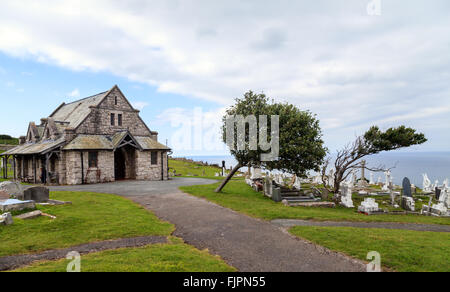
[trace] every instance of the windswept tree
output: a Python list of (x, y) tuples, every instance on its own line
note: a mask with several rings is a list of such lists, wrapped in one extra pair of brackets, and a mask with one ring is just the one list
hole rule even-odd
[[(239, 169), (244, 166), (253, 166), (262, 167), (268, 170), (278, 170), (293, 173), (300, 177), (305, 177), (310, 170), (319, 171), (327, 152), (325, 148), (319, 123), (315, 116), (310, 111), (303, 111), (291, 104), (270, 102), (266, 95), (254, 93), (250, 90), (241, 98), (236, 99), (236, 103), (226, 111), (223, 121), (223, 142), (228, 144), (231, 153), (238, 163), (215, 191), (220, 192), (226, 184)], [(274, 147), (277, 147), (277, 155), (272, 159), (260, 159), (273, 153)], [(238, 121), (231, 126), (227, 121), (231, 119)], [(254, 147), (255, 142), (266, 147)], [(251, 121), (256, 122), (256, 127), (252, 129)], [(230, 132), (233, 136), (232, 142), (230, 146)]]
[[(417, 133), (415, 129), (409, 128), (402, 126), (395, 128), (390, 128), (383, 132), (377, 126), (373, 126), (362, 136), (357, 137), (355, 141), (338, 151), (334, 160), (334, 165), (331, 165), (332, 158), (327, 158), (322, 168), (322, 176), (325, 187), (331, 192), (336, 193), (339, 191), (340, 184), (347, 179), (353, 170), (360, 169), (364, 166), (366, 170), (378, 172), (387, 170), (381, 166), (370, 168), (361, 163), (363, 158), (386, 151), (391, 151), (425, 143), (427, 140), (423, 133)], [(333, 180), (334, 182), (332, 188), (327, 188), (328, 181), (327, 170), (330, 166), (335, 169)]]

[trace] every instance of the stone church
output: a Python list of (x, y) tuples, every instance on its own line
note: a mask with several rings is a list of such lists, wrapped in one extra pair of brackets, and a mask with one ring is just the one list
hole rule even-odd
[(158, 133), (150, 130), (139, 115), (139, 111), (133, 108), (117, 85), (108, 91), (73, 102), (67, 104), (63, 102), (48, 118), (42, 118), (39, 126), (30, 121), (26, 137), (20, 137), (20, 145), (0, 155), (7, 159), (12, 160), (15, 179), (23, 182), (68, 185), (100, 183), (122, 180), (168, 180), (168, 155), (171, 149), (158, 142)]

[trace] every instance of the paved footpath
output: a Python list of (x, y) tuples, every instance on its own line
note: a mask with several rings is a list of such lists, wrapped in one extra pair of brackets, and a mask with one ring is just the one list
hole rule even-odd
[(397, 229), (400, 230), (424, 231), (437, 232), (450, 232), (450, 225), (425, 224), (403, 223), (379, 222), (357, 222), (323, 221), (324, 222), (316, 221), (305, 220), (289, 219), (278, 219), (270, 221), (275, 225), (285, 228), (288, 228), (296, 226), (307, 226), (330, 227), (344, 227), (367, 228)]
[(177, 187), (185, 185), (211, 184), (212, 180), (198, 179), (177, 178), (168, 182), (159, 182), (127, 181), (104, 184), (63, 187), (52, 187), (52, 190), (88, 191), (117, 194), (129, 198), (155, 213), (160, 219), (170, 222), (176, 226), (175, 236), (183, 238), (185, 242), (194, 246), (199, 249), (207, 249), (213, 254), (219, 255), (229, 264), (243, 272), (273, 272), (284, 271), (288, 272), (313, 271), (366, 271), (365, 263), (328, 250), (292, 236), (284, 230), (266, 221), (258, 220), (222, 207), (207, 201), (181, 192)]

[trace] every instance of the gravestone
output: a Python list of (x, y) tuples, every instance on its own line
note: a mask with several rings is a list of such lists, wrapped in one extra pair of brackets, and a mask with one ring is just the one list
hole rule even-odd
[(415, 202), (413, 198), (411, 197), (403, 196), (401, 200), (401, 207), (405, 210), (414, 212), (415, 210)]
[(222, 176), (225, 176), (226, 166), (226, 165), (225, 161), (222, 161)]
[(6, 200), (10, 198), (10, 195), (7, 193), (3, 191), (0, 191), (0, 201)]
[(16, 216), (16, 218), (24, 220), (33, 219), (42, 216), (42, 211), (38, 210), (34, 211), (23, 214)]
[(435, 194), (436, 200), (439, 200), (441, 193), (441, 188), (440, 190), (437, 186), (435, 189)]
[(272, 186), (272, 200), (276, 202), (281, 202), (282, 200), (281, 193), (281, 189), (274, 186)]
[(9, 213), (7, 213), (0, 215), (0, 225), (9, 225), (13, 224), (13, 219), (11, 213), (7, 212)]
[(379, 207), (378, 203), (376, 203), (375, 199), (371, 198), (365, 198), (364, 200), (358, 208), (358, 211), (364, 213), (374, 213), (379, 211)]
[(0, 212), (19, 211), (26, 209), (35, 209), (35, 202), (33, 201), (22, 201), (15, 199), (8, 199), (8, 200), (0, 202)]
[(29, 200), (34, 201), (39, 203), (46, 202), (49, 200), (49, 189), (45, 187), (29, 187), (31, 188), (27, 188), (24, 192), (24, 196), (23, 200)]
[(6, 181), (1, 183), (0, 184), (0, 191), (2, 191), (15, 198), (17, 198), (22, 197), (24, 192), (23, 188), (21, 184), (17, 182)]
[(409, 178), (405, 177), (403, 180), (402, 187), (403, 185), (403, 195), (407, 197), (412, 197), (411, 183), (410, 182)]

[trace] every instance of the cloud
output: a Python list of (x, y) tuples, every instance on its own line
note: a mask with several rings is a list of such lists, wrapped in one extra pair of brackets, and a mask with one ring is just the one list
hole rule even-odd
[(137, 109), (141, 111), (146, 107), (150, 104), (149, 103), (141, 101), (137, 101), (135, 102), (131, 102), (132, 106), (136, 109)]
[(168, 124), (172, 130), (172, 134), (169, 138), (169, 142), (173, 150), (178, 152), (183, 151), (200, 151), (201, 155), (210, 151), (225, 151), (225, 145), (223, 144), (220, 130), (222, 122), (222, 118), (225, 113), (225, 108), (221, 108), (214, 110), (205, 110), (199, 106), (192, 109), (176, 107), (166, 109), (159, 115), (153, 124), (160, 125), (164, 125)]
[(6, 87), (15, 87), (15, 83), (11, 81), (7, 81), (9, 82), (6, 82), (5, 86), (6, 84)]
[[(450, 57), (448, 53), (450, 20), (447, 14), (450, 8), (448, 1), (383, 1), (381, 17), (367, 16), (366, 7), (369, 0), (329, 1), (246, 1), (153, 1), (135, 0), (124, 3), (117, 1), (81, 1), (77, 0), (59, 1), (44, 0), (37, 3), (33, 1), (2, 1), (0, 8), (0, 50), (12, 56), (28, 58), (74, 70), (86, 70), (110, 72), (126, 77), (133, 81), (156, 86), (159, 92), (168, 92), (218, 103), (219, 107), (229, 105), (246, 90), (263, 91), (270, 96), (294, 103), (317, 114), (330, 138), (339, 133), (336, 141), (342, 139), (349, 130), (359, 131), (372, 122), (391, 124), (405, 122), (420, 126), (421, 122), (450, 124), (450, 116), (440, 112), (425, 116), (421, 113), (422, 109), (450, 106)], [(441, 133), (441, 138), (450, 141), (450, 134)]]
[(75, 89), (69, 93), (68, 94), (69, 97), (72, 98), (76, 98), (80, 97), (80, 91), (77, 89)]

